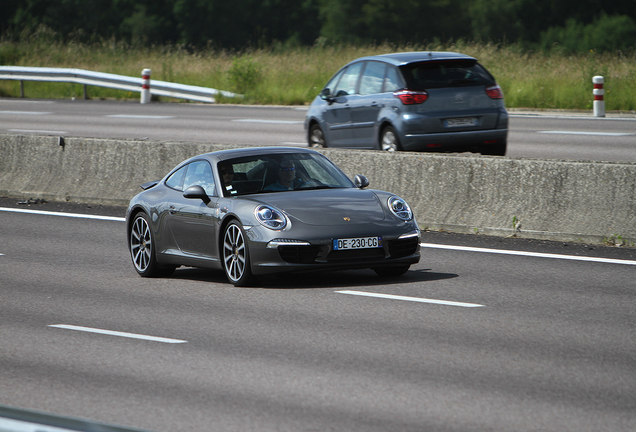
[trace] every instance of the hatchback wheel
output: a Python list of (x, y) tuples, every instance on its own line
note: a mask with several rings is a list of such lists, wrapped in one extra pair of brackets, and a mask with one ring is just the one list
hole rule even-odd
[(227, 226), (224, 233), (222, 250), (223, 266), (227, 277), (230, 282), (236, 286), (248, 286), (251, 282), (253, 278), (251, 270), (248, 247), (243, 230), (238, 222), (232, 221)]
[(482, 155), (501, 156), (505, 156), (505, 154), (507, 150), (507, 141), (503, 141), (505, 142), (498, 143), (485, 147), (482, 148), (480, 152)]
[(327, 147), (323, 132), (318, 124), (315, 123), (310, 126), (308, 137), (308, 143), (310, 148), (323, 148)]
[(391, 126), (386, 126), (382, 131), (380, 140), (381, 150), (386, 151), (392, 152), (400, 150), (400, 144), (397, 136), (393, 127)]
[(168, 276), (174, 272), (175, 266), (158, 266), (156, 259), (156, 255), (154, 241), (154, 236), (150, 227), (148, 216), (144, 213), (140, 213), (135, 216), (130, 230), (129, 247), (131, 256), (135, 269), (141, 277), (157, 277)]

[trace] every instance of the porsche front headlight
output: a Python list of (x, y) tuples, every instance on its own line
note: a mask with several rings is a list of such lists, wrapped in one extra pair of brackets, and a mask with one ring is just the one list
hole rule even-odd
[(274, 208), (270, 206), (264, 205), (259, 205), (255, 210), (255, 216), (259, 223), (267, 228), (275, 230), (280, 230), (284, 229), (287, 225), (287, 219), (281, 211)]
[(388, 199), (388, 206), (392, 213), (400, 219), (404, 221), (410, 221), (413, 217), (412, 211), (409, 206), (404, 199), (397, 196), (393, 196)]

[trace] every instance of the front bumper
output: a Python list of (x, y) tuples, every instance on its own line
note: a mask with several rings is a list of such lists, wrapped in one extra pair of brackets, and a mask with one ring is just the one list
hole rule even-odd
[(416, 235), (412, 234), (404, 238), (383, 236), (382, 247), (378, 248), (343, 250), (332, 250), (333, 239), (322, 239), (295, 244), (282, 242), (274, 247), (268, 247), (268, 242), (249, 242), (253, 274), (259, 275), (282, 272), (296, 272), (318, 270), (357, 269), (408, 265), (418, 263), (420, 259), (420, 234), (418, 229)]

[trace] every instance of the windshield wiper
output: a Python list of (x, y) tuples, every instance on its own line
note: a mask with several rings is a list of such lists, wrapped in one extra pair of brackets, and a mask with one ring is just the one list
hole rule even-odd
[(333, 186), (325, 185), (316, 185), (312, 186), (308, 186), (306, 187), (302, 186), (295, 190), (308, 190), (327, 189), (331, 189), (332, 187)]

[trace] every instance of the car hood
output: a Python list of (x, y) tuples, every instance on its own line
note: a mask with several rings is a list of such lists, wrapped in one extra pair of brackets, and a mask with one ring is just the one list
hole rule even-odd
[(269, 194), (260, 201), (265, 204), (270, 204), (285, 212), (290, 217), (308, 225), (316, 225), (329, 226), (351, 224), (365, 224), (385, 220), (385, 213), (382, 205), (376, 194), (372, 190), (350, 189), (333, 189), (302, 191), (281, 192)]

